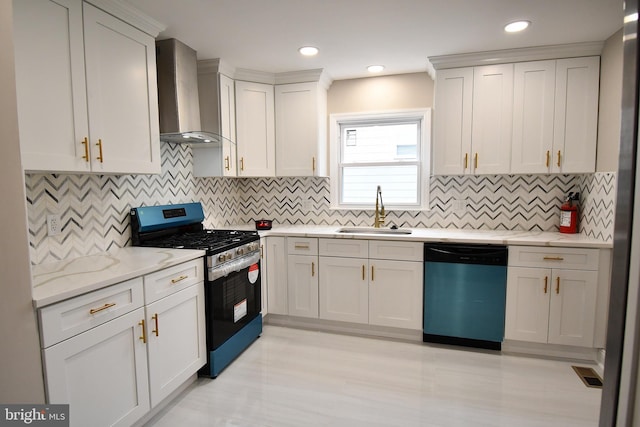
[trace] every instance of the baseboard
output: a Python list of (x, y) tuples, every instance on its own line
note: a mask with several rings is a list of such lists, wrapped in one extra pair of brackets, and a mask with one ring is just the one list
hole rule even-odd
[(422, 342), (422, 330), (414, 330), (354, 323), (327, 320), (274, 314), (269, 313), (264, 319), (265, 324), (289, 327), (293, 328), (336, 333), (359, 336), (391, 339), (404, 341), (417, 342)]
[(134, 423), (132, 427), (140, 427), (144, 425), (157, 415), (167, 407), (181, 394), (188, 388), (196, 381), (198, 377), (197, 373), (190, 377), (181, 385), (168, 396), (146, 414), (141, 419)]
[(598, 358), (598, 354), (601, 349), (569, 346), (562, 345), (548, 344), (525, 342), (509, 340), (505, 340), (502, 344), (502, 352), (509, 354), (516, 354), (549, 358), (571, 360), (594, 363), (597, 363)]

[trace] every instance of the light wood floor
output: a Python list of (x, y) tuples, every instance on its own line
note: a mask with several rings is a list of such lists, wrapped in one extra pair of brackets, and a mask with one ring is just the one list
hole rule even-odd
[(348, 336), (266, 325), (261, 337), (215, 380), (201, 378), (147, 424), (151, 426), (296, 426), (403, 426), (502, 426), (506, 427), (549, 426), (598, 426), (601, 390), (585, 387), (571, 367), (573, 363), (441, 346)]

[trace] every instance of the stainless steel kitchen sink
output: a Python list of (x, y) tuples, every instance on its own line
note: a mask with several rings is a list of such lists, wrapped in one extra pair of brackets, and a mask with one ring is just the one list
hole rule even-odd
[(336, 231), (340, 233), (361, 234), (411, 234), (413, 230), (405, 228), (399, 228), (395, 229), (389, 228), (362, 227), (361, 227), (342, 227)]

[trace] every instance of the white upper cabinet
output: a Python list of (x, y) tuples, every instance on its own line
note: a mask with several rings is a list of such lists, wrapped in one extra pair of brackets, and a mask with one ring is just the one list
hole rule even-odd
[(235, 81), (236, 107), (236, 123), (238, 170), (238, 176), (245, 177), (275, 177), (275, 145), (274, 90), (273, 85), (267, 84), (242, 81)]
[(86, 3), (76, 0), (41, 0), (27, 2), (15, 0), (14, 7), (18, 109), (23, 168), (28, 171), (90, 172), (105, 173), (160, 173), (160, 151), (154, 37)]
[(326, 103), (327, 91), (317, 82), (306, 83), (283, 84), (275, 86), (275, 97), (276, 169), (276, 176), (327, 176)]
[(599, 57), (582, 57), (577, 58), (520, 63), (515, 65), (513, 147), (511, 168), (513, 173), (586, 173), (595, 171), (599, 82)]
[(473, 119), (472, 124), (472, 148), (470, 169), (477, 174), (505, 174), (510, 172), (511, 143), (513, 104), (513, 65), (509, 64), (474, 67)]
[(24, 170), (50, 170), (54, 168), (63, 171), (90, 171), (91, 164), (83, 158), (85, 152), (83, 141), (88, 135), (88, 123), (86, 85), (84, 69), (84, 51), (82, 11), (81, 0), (37, 1), (24, 1), (16, 0), (13, 5), (16, 78), (20, 140), (23, 166)]
[(595, 172), (599, 83), (599, 56), (587, 56), (568, 59), (546, 60), (475, 67), (444, 69), (438, 70), (436, 79), (433, 160), (433, 173), (437, 175), (488, 174), (583, 173)]
[(599, 82), (599, 57), (584, 57), (558, 60), (556, 67), (556, 91), (552, 172), (565, 173), (595, 172), (598, 112)]
[(434, 129), (434, 157), (433, 170), (436, 175), (491, 174), (509, 173), (511, 143), (513, 88), (513, 64), (507, 64), (470, 68), (438, 70), (436, 82), (436, 103)]
[(192, 146), (193, 158), (193, 172), (195, 177), (222, 176), (237, 177), (235, 99), (235, 93), (234, 80), (218, 71), (220, 60), (198, 61), (198, 83), (200, 114), (202, 130), (218, 134), (224, 138), (221, 144), (216, 146), (198, 145)]
[(434, 141), (433, 152), (434, 156), (433, 173), (437, 175), (460, 175), (469, 172), (469, 154), (471, 150), (471, 136), (472, 118), (471, 113), (473, 94), (473, 68), (438, 70), (435, 89), (436, 93), (436, 102), (434, 126)]
[(556, 60), (519, 63), (515, 64), (514, 81), (513, 147), (512, 152), (511, 166), (513, 171), (519, 173), (548, 173), (550, 169), (553, 138), (554, 108), (556, 72)]

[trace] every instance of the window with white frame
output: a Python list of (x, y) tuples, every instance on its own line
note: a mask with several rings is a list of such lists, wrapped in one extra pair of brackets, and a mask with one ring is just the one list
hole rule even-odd
[(400, 208), (408, 210), (415, 209), (426, 209), (428, 205), (428, 186), (426, 179), (429, 175), (430, 109), (388, 112), (353, 114), (335, 114), (330, 117), (331, 135), (331, 195), (332, 207), (346, 209), (368, 209), (374, 207), (377, 185), (381, 188), (386, 209)]

